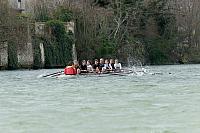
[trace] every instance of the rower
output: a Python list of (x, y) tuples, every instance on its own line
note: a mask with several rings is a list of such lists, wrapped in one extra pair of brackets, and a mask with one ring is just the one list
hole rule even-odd
[(103, 69), (106, 71), (111, 71), (112, 70), (110, 66), (108, 58), (107, 60), (106, 58), (105, 63)]
[(121, 71), (122, 67), (121, 63), (118, 62), (118, 59), (115, 59), (115, 63), (114, 66), (116, 71)]
[(104, 67), (104, 63), (105, 63), (103, 58), (100, 59), (99, 69), (101, 72), (105, 71)]
[(64, 70), (64, 74), (67, 75), (76, 75), (77, 73), (77, 71), (76, 71), (74, 63), (70, 61), (68, 64), (68, 65)]
[(92, 71), (93, 73), (93, 68), (89, 59), (87, 62), (87, 71), (91, 73)]
[(95, 59), (95, 61), (93, 65), (93, 71), (97, 73), (99, 73), (100, 72), (99, 67), (99, 63), (98, 59)]
[(81, 73), (87, 73), (88, 72), (87, 69), (86, 61), (84, 60), (83, 59), (80, 69), (81, 69)]
[(115, 69), (114, 65), (115, 63), (113, 59), (110, 59), (110, 64), (109, 65), (112, 71), (116, 70)]
[(76, 60), (72, 61), (74, 62), (74, 65), (78, 75), (79, 73), (80, 75), (80, 69), (79, 62)]

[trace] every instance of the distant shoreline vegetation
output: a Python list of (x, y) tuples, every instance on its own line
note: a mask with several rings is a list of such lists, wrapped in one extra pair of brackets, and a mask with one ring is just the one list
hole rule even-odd
[[(0, 0), (0, 69), (12, 69), (31, 68), (35, 69), (46, 68), (64, 68), (68, 61), (72, 60), (72, 45), (75, 44), (76, 46), (77, 57), (79, 60), (88, 59), (92, 60), (96, 58), (118, 58), (123, 64), (150, 65), (162, 65), (185, 64), (196, 64), (200, 63), (200, 28), (199, 18), (195, 14), (200, 14), (200, 9), (194, 8), (200, 5), (200, 2), (190, 3), (178, 1), (175, 3), (164, 0), (153, 0), (149, 1), (143, 0), (120, 0), (117, 4), (115, 1), (97, 0), (83, 3), (75, 2), (62, 2), (54, 3), (53, 0), (36, 0), (26, 4), (28, 7), (22, 10), (13, 7), (8, 0)], [(185, 9), (189, 6), (182, 5), (192, 4), (190, 11)], [(70, 29), (70, 24), (72, 24)]]

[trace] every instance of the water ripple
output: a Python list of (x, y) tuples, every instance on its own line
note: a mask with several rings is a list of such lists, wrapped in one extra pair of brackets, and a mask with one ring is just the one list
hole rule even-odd
[(200, 98), (200, 73), (199, 71), (200, 65), (185, 65), (181, 66), (154, 66), (150, 67), (152, 73), (162, 73), (162, 75), (153, 75), (149, 74), (141, 76), (121, 76), (90, 77), (86, 76), (67, 79), (47, 78), (38, 78), (38, 75), (59, 71), (61, 70), (11, 71), (0, 71), (0, 132), (13, 133), (52, 133), (56, 132), (63, 133), (67, 132), (70, 133), (100, 133), (104, 132), (113, 133), (169, 133), (186, 133), (190, 132), (195, 133), (200, 133), (200, 108), (199, 104)]

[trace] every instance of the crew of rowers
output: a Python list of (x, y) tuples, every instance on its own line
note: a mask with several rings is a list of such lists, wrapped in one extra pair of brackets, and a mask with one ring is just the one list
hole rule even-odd
[(109, 59), (104, 60), (102, 57), (100, 60), (96, 59), (95, 60), (93, 65), (90, 60), (86, 61), (87, 60), (83, 60), (81, 63), (81, 65), (79, 65), (78, 61), (70, 62), (69, 63), (67, 67), (66, 67), (64, 71), (65, 75), (74, 75), (84, 73), (96, 73), (100, 74), (101, 73), (118, 72), (122, 69), (122, 67), (121, 63), (118, 62), (118, 59), (113, 59), (107, 60)]

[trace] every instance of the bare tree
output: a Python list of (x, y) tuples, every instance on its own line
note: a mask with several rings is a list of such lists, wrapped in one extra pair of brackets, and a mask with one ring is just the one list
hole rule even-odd
[(183, 60), (187, 60), (191, 57), (190, 56), (194, 55), (194, 50), (195, 52), (198, 48), (199, 50), (200, 40), (199, 36), (200, 34), (200, 22), (199, 24), (200, 18), (199, 19), (200, 13), (200, 1), (194, 0), (174, 0), (172, 4), (173, 9), (175, 9), (174, 12), (177, 12), (178, 10), (178, 13), (176, 13), (176, 17), (178, 32), (179, 38), (178, 47), (178, 51), (180, 58), (183, 58)]

